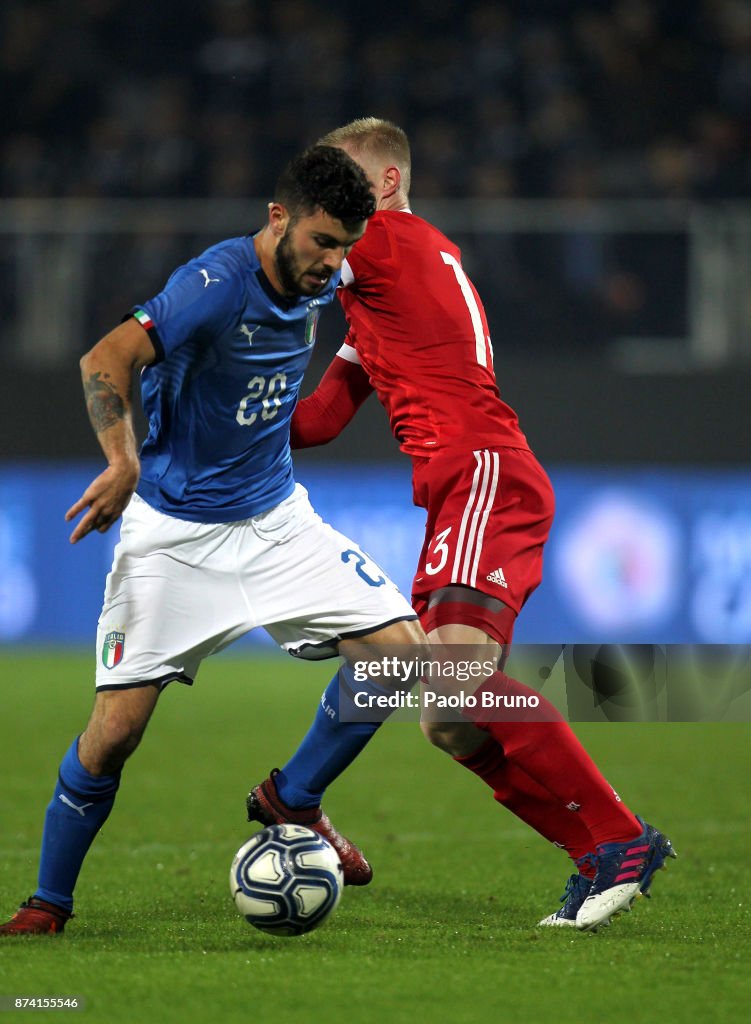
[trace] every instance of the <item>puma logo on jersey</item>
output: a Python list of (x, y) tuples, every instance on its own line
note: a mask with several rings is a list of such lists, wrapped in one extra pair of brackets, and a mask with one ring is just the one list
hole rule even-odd
[(206, 269), (201, 268), (200, 273), (204, 278), (204, 287), (208, 287), (212, 283), (219, 283), (221, 279), (217, 278), (210, 278), (208, 273)]
[(252, 346), (253, 338), (254, 334), (258, 331), (260, 325), (257, 325), (251, 329), (246, 324), (242, 324), (240, 328), (240, 332), (245, 335), (248, 339), (250, 345)]
[(508, 584), (505, 578), (502, 568), (498, 568), (486, 576), (487, 580), (500, 586), (507, 588)]
[(59, 800), (79, 813), (82, 817), (85, 816), (85, 809), (90, 806), (93, 806), (93, 803), (86, 803), (80, 806), (73, 803), (68, 797), (60, 793)]

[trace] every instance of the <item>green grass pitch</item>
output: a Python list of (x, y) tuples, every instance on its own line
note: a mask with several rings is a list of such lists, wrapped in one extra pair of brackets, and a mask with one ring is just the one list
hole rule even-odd
[[(548, 1022), (732, 1022), (747, 1018), (749, 991), (748, 791), (751, 727), (738, 724), (593, 724), (576, 728), (610, 779), (632, 806), (671, 834), (680, 858), (655, 880), (654, 897), (595, 936), (534, 928), (537, 921), (555, 908), (569, 870), (566, 859), (493, 802), (484, 785), (424, 742), (415, 724), (395, 723), (382, 729), (365, 753), (327, 795), (326, 806), (334, 821), (362, 845), (376, 868), (368, 889), (346, 889), (338, 911), (320, 930), (299, 938), (272, 938), (250, 929), (234, 910), (227, 884), (230, 859), (252, 829), (243, 821), (246, 789), (292, 753), (332, 667), (238, 654), (207, 661), (193, 690), (174, 684), (165, 692), (141, 747), (126, 770), (117, 805), (84, 865), (77, 892), (77, 916), (62, 937), (4, 940), (0, 949), (0, 995), (73, 995), (86, 997), (83, 1020), (165, 1022), (325, 1021), (330, 1022)], [(42, 821), (60, 757), (86, 719), (92, 699), (92, 665), (88, 656), (5, 654), (0, 657), (0, 912), (6, 917), (34, 888)]]

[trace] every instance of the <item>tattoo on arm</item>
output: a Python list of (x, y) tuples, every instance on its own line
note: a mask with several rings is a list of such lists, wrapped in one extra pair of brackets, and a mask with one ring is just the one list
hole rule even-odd
[(84, 391), (88, 412), (93, 428), (97, 434), (125, 418), (125, 404), (114, 385), (107, 380), (108, 375), (97, 372), (91, 375), (88, 380), (84, 382)]

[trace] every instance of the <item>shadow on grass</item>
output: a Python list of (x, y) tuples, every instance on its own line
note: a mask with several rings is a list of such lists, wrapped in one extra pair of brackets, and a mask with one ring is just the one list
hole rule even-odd
[(81, 948), (90, 944), (96, 948), (161, 955), (207, 953), (285, 953), (318, 956), (326, 952), (338, 953), (345, 949), (369, 950), (398, 945), (412, 950), (450, 948), (458, 944), (483, 944), (507, 931), (517, 938), (529, 929), (535, 915), (510, 892), (508, 900), (503, 896), (451, 893), (424, 894), (385, 887), (365, 893), (348, 888), (336, 913), (319, 929), (306, 935), (288, 938), (268, 936), (244, 924), (230, 904), (225, 908), (199, 901), (180, 907), (166, 901), (138, 912), (112, 913), (100, 918), (94, 908), (70, 925), (65, 937)]

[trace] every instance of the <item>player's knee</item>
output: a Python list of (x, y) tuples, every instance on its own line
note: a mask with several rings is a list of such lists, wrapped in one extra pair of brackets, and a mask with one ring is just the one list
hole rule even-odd
[(93, 775), (114, 774), (120, 770), (129, 756), (137, 747), (144, 730), (125, 717), (116, 715), (108, 717), (106, 721), (101, 723), (95, 733), (90, 734), (88, 729), (82, 736), (79, 745), (79, 757), (84, 767)]
[(124, 759), (132, 753), (138, 745), (143, 734), (144, 726), (128, 716), (115, 713), (107, 718), (104, 739), (112, 754), (119, 755)]
[(79, 742), (79, 758), (83, 766), (93, 775), (113, 774), (119, 771), (127, 759), (136, 749), (142, 737), (147, 721), (140, 716), (134, 715), (129, 709), (116, 706), (108, 706), (94, 714)]

